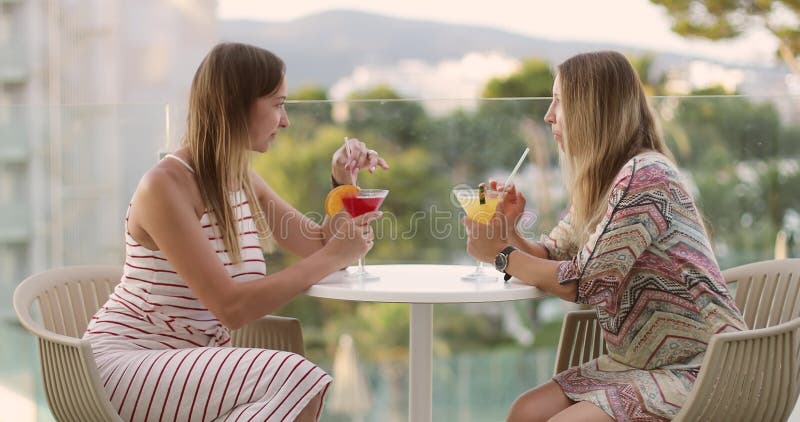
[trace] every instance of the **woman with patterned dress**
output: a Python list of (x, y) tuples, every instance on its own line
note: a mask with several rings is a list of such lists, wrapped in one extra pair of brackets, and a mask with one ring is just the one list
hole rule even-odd
[(512, 186), (489, 185), (508, 192), (489, 226), (467, 220), (470, 236), (468, 252), (480, 260), (496, 263), (505, 272), (568, 301), (594, 306), (609, 353), (592, 361), (557, 374), (553, 380), (521, 395), (511, 407), (508, 421), (665, 421), (675, 417), (693, 386), (711, 335), (746, 328), (722, 277), (700, 213), (657, 131), (640, 82), (628, 60), (617, 52), (598, 52), (576, 55), (559, 65), (553, 88), (553, 99), (545, 119), (551, 126), (564, 165), (571, 204), (569, 212), (549, 234), (536, 243), (523, 239), (513, 228), (525, 205), (525, 198)]
[[(286, 99), (285, 66), (279, 58), (264, 49), (242, 44), (226, 43), (215, 46), (199, 66), (191, 86), (186, 133), (182, 147), (159, 162), (144, 175), (131, 200), (125, 223), (126, 254), (124, 276), (108, 300), (92, 319), (83, 337), (91, 342), (101, 380), (111, 402), (124, 421), (318, 421), (331, 377), (300, 355), (282, 351), (231, 347), (230, 331), (273, 312), (329, 274), (345, 266), (371, 249), (373, 236), (369, 223), (381, 214), (374, 212), (352, 220), (343, 212), (318, 225), (285, 202), (250, 167), (251, 152), (266, 152), (280, 131), (289, 125), (284, 103)], [(332, 155), (333, 181), (350, 182), (360, 169), (389, 168), (377, 153), (353, 138)], [(299, 263), (268, 276), (261, 245), (267, 239), (303, 258)]]

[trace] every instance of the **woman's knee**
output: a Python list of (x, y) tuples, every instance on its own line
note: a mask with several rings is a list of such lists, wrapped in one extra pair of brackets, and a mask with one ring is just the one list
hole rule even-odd
[(543, 385), (524, 393), (515, 400), (510, 409), (507, 418), (507, 422), (531, 422), (546, 421), (550, 418), (571, 405), (572, 403), (564, 394), (560, 387), (555, 383), (551, 381)]
[(524, 395), (516, 399), (512, 405), (506, 418), (507, 422), (544, 422), (548, 420), (549, 415), (544, 414), (542, 407), (540, 407), (538, 400), (526, 398)]
[(535, 417), (534, 406), (524, 399), (524, 395), (516, 399), (509, 410), (506, 420), (508, 422), (524, 422), (539, 420)]

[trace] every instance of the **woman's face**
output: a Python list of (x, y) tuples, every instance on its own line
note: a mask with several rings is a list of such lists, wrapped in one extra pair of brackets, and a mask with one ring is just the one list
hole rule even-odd
[(251, 150), (263, 153), (267, 151), (281, 129), (288, 127), (290, 123), (284, 106), (287, 95), (285, 80), (282, 80), (280, 85), (274, 94), (257, 98), (249, 111), (249, 119), (248, 124)]
[(563, 140), (563, 118), (561, 98), (560, 75), (557, 74), (555, 78), (552, 92), (553, 94), (553, 99), (546, 114), (545, 115), (544, 120), (551, 125), (551, 129), (555, 138), (557, 141), (561, 150), (564, 151)]

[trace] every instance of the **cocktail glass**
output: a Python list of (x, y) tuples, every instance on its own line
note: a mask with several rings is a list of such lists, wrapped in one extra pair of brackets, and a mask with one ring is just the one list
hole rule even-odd
[[(485, 204), (480, 204), (480, 193), (479, 189), (471, 188), (455, 188), (452, 192), (455, 197), (470, 219), (477, 222), (485, 224), (488, 223), (495, 213), (497, 206), (504, 196), (504, 192), (489, 190), (485, 190)], [(477, 264), (474, 271), (461, 277), (462, 280), (472, 282), (493, 282), (497, 280), (497, 275), (489, 274), (483, 270), (483, 262), (476, 260)]]
[[(343, 206), (350, 216), (354, 218), (366, 213), (378, 210), (389, 192), (388, 190), (380, 189), (361, 189), (355, 196), (343, 197), (342, 200)], [(347, 275), (346, 278), (353, 281), (375, 281), (380, 278), (365, 271), (364, 257), (360, 257), (358, 261), (358, 270)]]

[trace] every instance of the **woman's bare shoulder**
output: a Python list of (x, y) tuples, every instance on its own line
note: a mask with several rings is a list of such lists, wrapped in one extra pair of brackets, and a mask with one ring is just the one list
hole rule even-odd
[(172, 160), (161, 160), (143, 175), (137, 187), (131, 204), (146, 205), (154, 201), (168, 201), (173, 203), (177, 202), (184, 203), (200, 210), (204, 209), (202, 198), (194, 175), (179, 163)]

